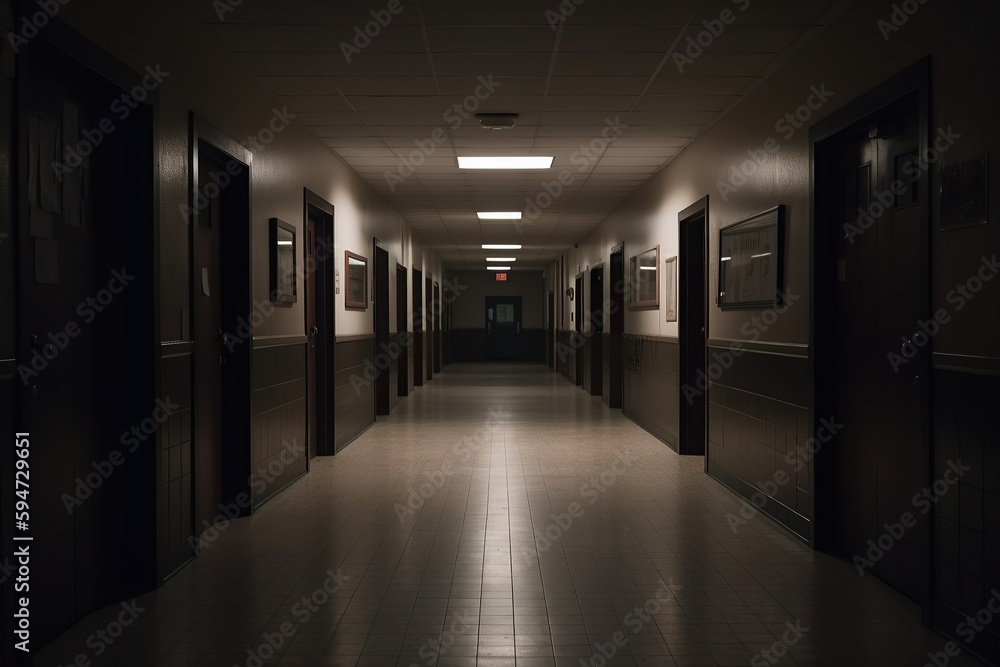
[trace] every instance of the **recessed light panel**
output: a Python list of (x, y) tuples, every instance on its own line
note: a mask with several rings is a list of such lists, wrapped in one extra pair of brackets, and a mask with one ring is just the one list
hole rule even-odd
[(519, 220), (523, 217), (521, 212), (478, 212), (477, 215), (480, 220)]
[(533, 169), (550, 169), (554, 158), (550, 156), (465, 156), (457, 158), (460, 169), (516, 170)]

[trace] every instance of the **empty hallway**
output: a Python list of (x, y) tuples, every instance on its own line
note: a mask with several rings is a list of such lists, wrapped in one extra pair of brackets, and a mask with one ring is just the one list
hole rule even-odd
[[(726, 516), (742, 511), (739, 498), (702, 472), (703, 458), (680, 456), (636, 425), (542, 366), (517, 364), (453, 364), (336, 457), (314, 459), (310, 473), (248, 518), (220, 524), (207, 534), (201, 556), (155, 592), (137, 597), (135, 605), (144, 610), (94, 664), (144, 666), (165, 665), (486, 666), (603, 665), (603, 653), (614, 653), (613, 665), (924, 665), (928, 654), (943, 651), (945, 640), (920, 624), (919, 607), (870, 575), (861, 577), (850, 562), (814, 551), (760, 514), (733, 531)], [(123, 608), (116, 606), (84, 619), (40, 653), (36, 665), (66, 665), (104, 642), (87, 637), (117, 619)], [(980, 664), (961, 656), (948, 663), (955, 666)]]
[(1000, 168), (998, 0), (350, 0), (0, 0), (0, 667), (368, 665), (848, 665), (899, 667), (1000, 666)]

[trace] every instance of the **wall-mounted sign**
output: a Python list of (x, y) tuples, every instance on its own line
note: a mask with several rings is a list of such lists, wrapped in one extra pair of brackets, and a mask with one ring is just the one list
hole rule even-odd
[(505, 273), (496, 273), (496, 278), (495, 276), (496, 281), (500, 282), (508, 280), (507, 279), (507, 274)]
[(783, 287), (784, 206), (781, 205), (728, 226), (720, 230), (719, 261), (719, 291), (718, 304), (722, 309), (738, 307), (764, 307), (779, 304)]
[(346, 283), (345, 304), (346, 308), (367, 310), (367, 258), (349, 251), (345, 251), (345, 265)]

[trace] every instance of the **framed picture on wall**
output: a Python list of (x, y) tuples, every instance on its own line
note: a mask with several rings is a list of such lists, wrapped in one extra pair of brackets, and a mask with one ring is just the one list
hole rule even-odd
[(346, 281), (345, 308), (367, 310), (367, 258), (349, 251), (345, 251), (345, 271)]
[(269, 234), (269, 257), (270, 287), (271, 301), (278, 303), (293, 303), (297, 302), (296, 269), (296, 231), (294, 226), (277, 218), (271, 218)]
[(673, 256), (665, 260), (665, 288), (666, 322), (673, 322), (677, 321), (677, 312), (676, 273), (677, 257)]
[(772, 306), (780, 303), (783, 277), (783, 260), (785, 206), (779, 205), (773, 208), (730, 225), (720, 230), (718, 292), (718, 304), (722, 309)]
[(659, 282), (658, 277), (659, 245), (634, 256), (630, 259), (630, 296), (628, 308), (633, 309), (659, 308)]

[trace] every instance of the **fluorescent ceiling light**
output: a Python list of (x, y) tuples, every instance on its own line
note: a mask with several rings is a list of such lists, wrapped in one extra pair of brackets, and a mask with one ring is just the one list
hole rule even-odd
[(277, 241), (277, 245), (282, 246), (289, 246), (293, 245), (293, 241), (282, 240), (278, 240), (280, 241)]
[(639, 266), (640, 270), (655, 271), (656, 269), (656, 267), (643, 266)]
[(519, 250), (523, 247), (518, 244), (483, 244), (481, 249), (488, 250)]
[(457, 158), (460, 169), (505, 169), (510, 170), (533, 169), (550, 169), (554, 158), (550, 156), (497, 156), (483, 157), (465, 156)]
[(487, 270), (492, 271), (506, 271), (511, 269), (511, 267), (509, 266), (487, 266)]
[(523, 217), (521, 212), (478, 212), (477, 215), (480, 220), (519, 220)]
[(510, 257), (490, 257), (486, 258), (487, 263), (488, 262), (502, 263), (503, 262), (512, 262), (516, 261), (516, 258)]

